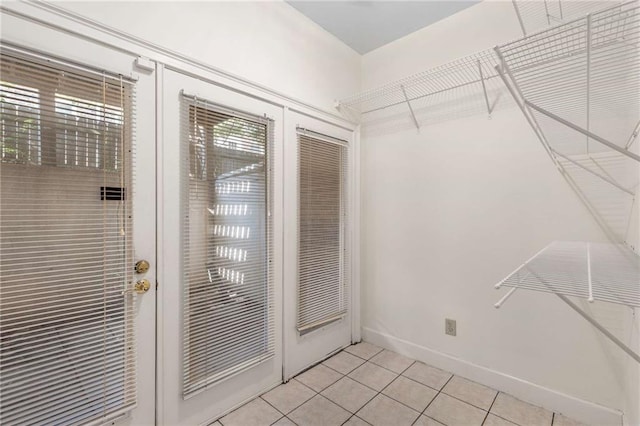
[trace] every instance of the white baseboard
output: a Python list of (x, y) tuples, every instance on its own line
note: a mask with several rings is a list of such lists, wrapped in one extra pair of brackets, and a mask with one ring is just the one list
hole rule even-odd
[(362, 339), (368, 342), (420, 361), (492, 388), (509, 394), (524, 401), (567, 416), (586, 424), (601, 426), (606, 425), (622, 426), (622, 412), (573, 397), (562, 393), (488, 368), (477, 365), (449, 355), (424, 347), (369, 328), (363, 327)]

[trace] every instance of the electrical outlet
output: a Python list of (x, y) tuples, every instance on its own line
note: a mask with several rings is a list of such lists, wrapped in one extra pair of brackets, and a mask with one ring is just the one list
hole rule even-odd
[(450, 319), (445, 319), (445, 332), (447, 335), (456, 336), (456, 320)]

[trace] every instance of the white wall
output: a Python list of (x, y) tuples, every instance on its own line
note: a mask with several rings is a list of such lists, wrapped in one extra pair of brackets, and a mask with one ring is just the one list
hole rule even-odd
[[(626, 422), (637, 424), (637, 372), (630, 374), (633, 362), (555, 296), (519, 290), (499, 311), (492, 306), (505, 292), (493, 290), (493, 285), (553, 240), (604, 240), (604, 236), (553, 165), (517, 107), (498, 85), (492, 85), (491, 101), (500, 96), (492, 119), (488, 121), (481, 92), (448, 95), (415, 104), (422, 127), (418, 134), (404, 105), (362, 126), (362, 324), (366, 338), (509, 391), (519, 397), (585, 421), (600, 423), (615, 421), (616, 416), (602, 406), (636, 415)], [(522, 36), (511, 2), (484, 2), (363, 56), (363, 89), (367, 89)], [(583, 306), (626, 342), (633, 333), (630, 309), (598, 303)], [(444, 317), (457, 319), (458, 337), (444, 335)], [(595, 404), (576, 403), (575, 398)]]
[(163, 2), (92, 2), (57, 2), (56, 4), (84, 16), (226, 71), (321, 108), (332, 109), (334, 100), (356, 93), (359, 89), (360, 69), (360, 55), (345, 45), (287, 4), (281, 1), (256, 2), (218, 1), (188, 2), (179, 1)]

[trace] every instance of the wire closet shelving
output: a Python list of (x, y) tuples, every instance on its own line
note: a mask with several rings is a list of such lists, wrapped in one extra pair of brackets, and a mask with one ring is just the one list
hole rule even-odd
[(407, 104), (415, 126), (420, 128), (412, 106), (413, 101), (448, 91), (475, 85), (482, 88), (488, 113), (491, 114), (492, 108), (488, 97), (486, 81), (497, 78), (498, 74), (494, 68), (497, 59), (494, 50), (488, 49), (450, 62), (413, 75), (383, 86), (366, 91), (338, 101), (336, 105), (338, 109), (346, 108), (359, 114), (366, 114), (403, 104)]
[(590, 303), (596, 300), (640, 308), (640, 258), (626, 242), (633, 217), (631, 212), (638, 186), (640, 156), (635, 143), (640, 123), (640, 6), (637, 0), (616, 5), (495, 48), (499, 61), (496, 70), (559, 171), (613, 243), (555, 242), (545, 248), (495, 286), (511, 288), (494, 307), (498, 308), (518, 289), (540, 291), (554, 294), (583, 317), (640, 364), (640, 356), (567, 297), (586, 298)]
[(558, 1), (553, 9), (550, 2), (532, 2), (513, 0), (525, 37), (362, 93), (340, 101), (337, 106), (365, 114), (406, 103), (415, 125), (419, 128), (411, 103), (418, 99), (466, 86), (482, 85), (488, 112), (492, 113), (485, 84), (498, 76), (513, 98), (557, 169), (612, 243), (553, 242), (495, 286), (511, 288), (494, 307), (498, 308), (518, 289), (553, 293), (640, 364), (640, 356), (572, 301), (568, 297), (574, 297), (640, 308), (640, 256), (628, 242), (640, 174), (640, 158), (637, 140), (640, 132), (640, 1), (617, 2), (600, 10), (538, 32), (530, 33), (524, 24), (523, 3), (545, 7), (543, 15), (548, 24), (591, 10), (604, 2), (575, 3)]

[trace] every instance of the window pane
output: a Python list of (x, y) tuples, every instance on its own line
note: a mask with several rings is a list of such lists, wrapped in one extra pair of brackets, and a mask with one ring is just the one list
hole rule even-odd
[(343, 145), (299, 134), (299, 249), (298, 272), (298, 329), (302, 334), (339, 318), (347, 311), (345, 238), (346, 212), (346, 189), (345, 182), (347, 150)]
[(270, 279), (270, 251), (268, 209), (269, 183), (268, 149), (270, 138), (270, 123), (263, 120), (254, 121), (210, 109), (188, 105), (189, 182), (188, 187), (188, 205), (185, 235), (185, 351), (184, 396), (273, 354), (272, 323), (272, 283)]

